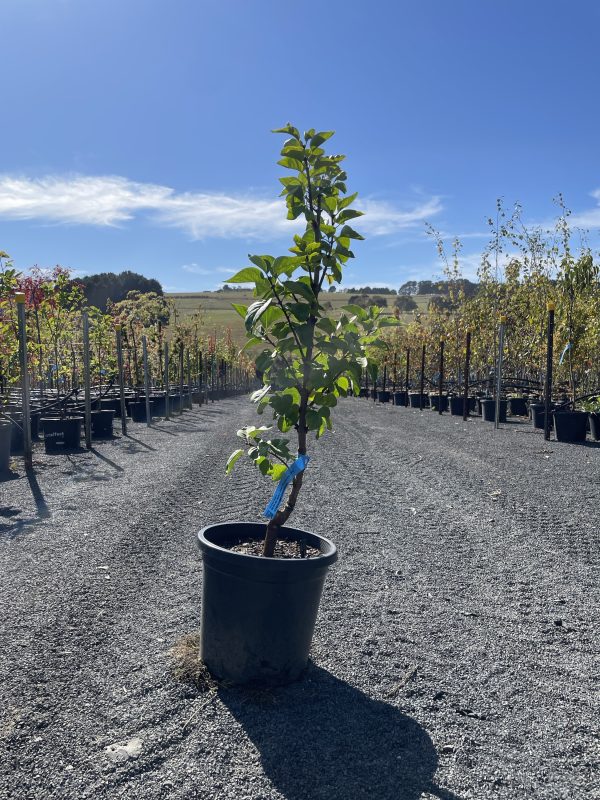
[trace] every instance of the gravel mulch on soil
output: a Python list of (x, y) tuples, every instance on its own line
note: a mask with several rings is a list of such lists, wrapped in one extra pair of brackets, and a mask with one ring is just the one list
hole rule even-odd
[(498, 798), (600, 798), (598, 699), (599, 446), (547, 443), (525, 423), (508, 423), (496, 432), (490, 424), (352, 399), (341, 403), (335, 430), (314, 447), (293, 524), (331, 537), (339, 547), (339, 559), (327, 579), (308, 675), (295, 685), (266, 692), (218, 688), (192, 662), (199, 621), (201, 566), (194, 533), (206, 524), (233, 519), (257, 520), (273, 488), (244, 463), (227, 479), (223, 473), (226, 458), (236, 446), (235, 429), (256, 420), (248, 399), (237, 397), (153, 426), (131, 424), (130, 437), (95, 444), (92, 452), (47, 456), (37, 447), (35, 478), (19, 472), (0, 484), (0, 799), (242, 800), (444, 800)]

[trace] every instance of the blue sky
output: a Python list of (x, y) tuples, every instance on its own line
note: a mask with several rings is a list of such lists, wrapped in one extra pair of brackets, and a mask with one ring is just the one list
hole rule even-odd
[(370, 3), (334, 0), (316, 5), (264, 0), (5, 0), (0, 5), (2, 36), (0, 206), (0, 247), (12, 255), (18, 268), (61, 264), (83, 273), (130, 269), (159, 279), (167, 291), (214, 289), (230, 272), (246, 264), (247, 252), (284, 254), (291, 234), (279, 204), (276, 161), (281, 138), (268, 132), (289, 120), (301, 128), (336, 129), (335, 150), (346, 153), (350, 189), (359, 191), (366, 241), (358, 244), (344, 284), (394, 285), (440, 274), (435, 248), (424, 232), (427, 220), (449, 237), (463, 236), (464, 272), (471, 277), (487, 236), (486, 218), (494, 213), (496, 197), (523, 203), (526, 220), (544, 223), (556, 213), (551, 199), (561, 190), (578, 223), (594, 232), (600, 227), (600, 170), (597, 39), (600, 22), (598, 0), (503, 0), (376, 0)]

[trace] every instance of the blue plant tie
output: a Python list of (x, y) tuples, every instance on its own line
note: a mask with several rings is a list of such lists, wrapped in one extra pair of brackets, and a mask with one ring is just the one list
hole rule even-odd
[(563, 350), (559, 360), (559, 365), (563, 365), (562, 364), (567, 353), (570, 349), (571, 349), (572, 345), (569, 341)]
[(265, 509), (262, 515), (272, 520), (275, 517), (287, 488), (290, 483), (300, 472), (304, 471), (308, 464), (310, 457), (306, 455), (300, 455), (285, 471), (280, 479), (278, 484), (272, 497)]

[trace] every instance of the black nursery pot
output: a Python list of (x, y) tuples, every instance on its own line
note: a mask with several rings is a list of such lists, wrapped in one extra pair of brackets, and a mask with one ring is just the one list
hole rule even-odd
[(378, 393), (378, 399), (380, 403), (389, 403), (391, 398), (391, 392), (386, 390), (379, 390)]
[(556, 411), (554, 415), (556, 440), (563, 442), (584, 442), (586, 439), (588, 414), (586, 412), (580, 411)]
[(106, 409), (98, 411), (92, 411), (91, 416), (91, 430), (93, 435), (99, 437), (107, 437), (112, 436), (113, 430), (113, 421), (115, 414), (114, 410)]
[(510, 414), (514, 416), (527, 416), (527, 405), (525, 397), (513, 397), (509, 399), (509, 406)]
[(102, 398), (100, 401), (100, 406), (101, 410), (112, 410), (117, 418), (121, 416), (121, 409), (120, 398)]
[[(440, 399), (439, 394), (433, 394), (429, 396), (429, 405), (431, 409), (435, 410), (439, 410), (440, 404)], [(448, 397), (442, 394), (441, 403), (441, 411), (448, 411)]]
[[(480, 403), (482, 411), (482, 421), (495, 422), (495, 410), (496, 402), (494, 398), (480, 400)], [(499, 415), (499, 422), (506, 422), (507, 412), (507, 400), (500, 400)]]
[(361, 387), (359, 391), (359, 396), (360, 398), (364, 398), (369, 396), (369, 390), (365, 387)]
[(151, 397), (151, 404), (152, 415), (158, 417), (164, 417), (166, 413), (166, 399), (164, 395), (155, 396), (157, 395)]
[(81, 433), (83, 418), (79, 417), (53, 418), (47, 417), (42, 419), (44, 434), (44, 443), (46, 452), (55, 452), (59, 450), (77, 449), (80, 445)]
[(596, 412), (589, 412), (589, 425), (592, 439), (597, 441), (600, 440), (600, 413)]
[(11, 444), (12, 426), (10, 422), (0, 420), (0, 473), (8, 471), (10, 462)]
[[(415, 408), (420, 408), (420, 397), (421, 397), (420, 393), (409, 393), (409, 399), (410, 407)], [(423, 393), (423, 408), (429, 407), (429, 397)]]
[(280, 538), (295, 541), (303, 540), (321, 551), (321, 555), (313, 558), (268, 558), (233, 552), (223, 547), (236, 541), (264, 538), (265, 524), (241, 522), (231, 522), (207, 526), (197, 536), (203, 559), (203, 579), (200, 657), (215, 677), (230, 684), (281, 685), (297, 680), (306, 668), (318, 609), (327, 570), (337, 559), (336, 547), (329, 539), (299, 529), (284, 527), (280, 528)]
[[(529, 408), (533, 427), (537, 429), (545, 429), (545, 403), (531, 403)], [(550, 404), (550, 428), (554, 428), (554, 421), (552, 412), (555, 408), (555, 404)]]
[[(129, 406), (129, 410), (131, 417), (132, 421), (137, 422), (147, 422), (146, 411), (146, 404), (145, 400), (142, 402), (130, 402)], [(152, 419), (153, 409), (153, 402), (150, 402), (150, 416)]]
[(451, 415), (458, 416), (463, 416), (464, 410), (464, 396), (452, 396), (450, 399), (450, 411)]
[(406, 399), (407, 399), (405, 391), (399, 391), (394, 393), (394, 405), (405, 406), (406, 404)]

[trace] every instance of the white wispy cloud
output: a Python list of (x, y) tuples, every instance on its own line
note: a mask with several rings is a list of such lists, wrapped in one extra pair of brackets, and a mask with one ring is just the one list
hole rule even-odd
[(600, 228), (600, 188), (592, 191), (590, 195), (596, 200), (597, 204), (595, 207), (574, 213), (569, 217), (569, 224), (571, 227), (590, 228)]
[(130, 220), (139, 209), (158, 208), (168, 201), (172, 191), (166, 187), (134, 182), (118, 176), (91, 177), (87, 176), (29, 178), (1, 175), (0, 180), (0, 217), (7, 219), (28, 220), (38, 219), (53, 222), (110, 226)]
[[(149, 216), (157, 225), (177, 228), (193, 239), (237, 237), (266, 240), (290, 233), (302, 225), (300, 221), (285, 220), (285, 205), (281, 199), (273, 199), (249, 193), (232, 194), (201, 192), (177, 192), (170, 187), (133, 181), (121, 176), (48, 176), (40, 178), (18, 177), (0, 174), (0, 219), (43, 221), (58, 224), (83, 224), (99, 226), (119, 226), (142, 214)], [(399, 208), (388, 202), (369, 197), (359, 202), (359, 206), (366, 214), (356, 222), (361, 231), (372, 236), (385, 236), (412, 228), (442, 211), (441, 198), (435, 197), (421, 199), (407, 208)]]
[(393, 234), (422, 225), (426, 221), (440, 213), (443, 208), (440, 196), (434, 196), (406, 209), (399, 209), (390, 203), (370, 198), (357, 200), (357, 206), (365, 212), (365, 216), (356, 220), (356, 227), (366, 234), (376, 236)]

